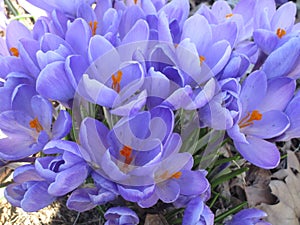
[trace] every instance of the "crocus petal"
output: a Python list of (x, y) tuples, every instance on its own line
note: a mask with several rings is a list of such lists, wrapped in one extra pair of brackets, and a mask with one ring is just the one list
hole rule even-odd
[[(177, 179), (177, 181), (180, 186), (180, 194), (187, 195), (199, 195), (205, 192), (209, 187), (209, 183), (205, 176), (201, 171), (197, 171), (183, 170), (181, 175), (180, 178)], [(185, 185), (188, 183), (190, 185)]]
[(52, 130), (53, 139), (59, 139), (64, 137), (70, 132), (72, 125), (72, 119), (70, 115), (67, 111), (63, 110), (61, 110), (58, 116), (56, 121), (54, 122)]
[(165, 203), (170, 203), (175, 201), (178, 197), (180, 193), (180, 188), (179, 184), (175, 181), (171, 179), (164, 182), (157, 184), (156, 191), (157, 196)]
[(280, 77), (282, 78), (277, 78), (269, 80), (268, 85), (267, 92), (265, 97), (261, 102), (259, 107), (257, 108), (262, 112), (270, 110), (278, 110), (283, 111), (293, 96), (296, 88), (296, 83), (294, 79), (292, 79), (285, 77)]
[(279, 40), (278, 39), (277, 35), (272, 31), (267, 30), (263, 29), (258, 29), (253, 32), (253, 36), (254, 40), (257, 45), (265, 54), (269, 55), (274, 50), (277, 45)]
[(267, 79), (265, 73), (261, 71), (257, 71), (249, 75), (243, 83), (243, 84), (240, 96), (241, 101), (242, 105), (243, 114), (245, 114), (253, 110), (256, 110), (259, 103), (265, 96), (267, 89)]
[(100, 165), (101, 160), (102, 156), (108, 147), (107, 141), (106, 139), (109, 131), (107, 127), (102, 123), (97, 120), (88, 117), (83, 120), (81, 124), (79, 138), (80, 136), (80, 142), (81, 144), (84, 148), (81, 149), (81, 155), (82, 153), (84, 159), (88, 162), (92, 162), (96, 164)]
[(124, 199), (128, 201), (137, 202), (143, 200), (147, 198), (153, 193), (154, 189), (154, 185), (143, 187), (130, 187), (126, 186), (118, 185), (118, 189), (120, 194)]
[(112, 107), (118, 94), (117, 92), (96, 80), (95, 79), (91, 79), (87, 74), (84, 74), (81, 80), (78, 85), (78, 90), (77, 90), (79, 94), (80, 95), (89, 101), (93, 103), (96, 103), (102, 106), (111, 107)]
[[(55, 196), (62, 196), (68, 193), (76, 188), (84, 182), (88, 175), (88, 169), (86, 165), (87, 164), (82, 163), (74, 166), (61, 172), (57, 175), (54, 183), (51, 183), (48, 189), (48, 193)], [(80, 173), (77, 172), (80, 171)]]
[(202, 200), (199, 198), (193, 198), (188, 204), (184, 212), (183, 220), (182, 221), (182, 225), (186, 225), (197, 224), (200, 220), (201, 215), (204, 208), (204, 204)]
[(25, 67), (31, 72), (29, 74), (35, 78), (39, 75), (40, 69), (38, 66), (37, 58), (36, 53), (39, 49), (39, 44), (37, 41), (25, 38), (20, 40), (19, 51), (20, 56), (24, 62)]
[[(79, 18), (70, 24), (66, 33), (65, 39), (73, 48), (76, 53), (84, 55), (86, 54), (86, 50), (90, 39), (91, 37), (91, 30), (87, 23), (82, 19)], [(76, 34), (80, 34), (81, 35), (76, 35)]]
[(96, 204), (92, 202), (89, 195), (91, 194), (95, 194), (97, 193), (97, 189), (95, 188), (79, 188), (81, 189), (77, 189), (71, 193), (71, 194), (68, 198), (66, 205), (70, 210), (75, 210), (79, 212), (83, 212), (91, 209), (95, 207), (96, 205)]
[(205, 52), (206, 60), (204, 61), (211, 69), (213, 73), (214, 74), (218, 74), (224, 67), (227, 63), (230, 57), (232, 49), (228, 41), (224, 40), (222, 40), (215, 43), (209, 48), (207, 52)]
[(23, 199), (21, 202), (21, 207), (24, 211), (29, 212), (35, 212), (51, 204), (56, 198), (56, 197), (49, 194), (48, 195), (47, 189), (49, 184), (45, 182), (38, 182), (29, 188), (29, 189), (25, 194)]
[(234, 142), (234, 144), (236, 148), (245, 159), (257, 166), (266, 169), (270, 169), (275, 168), (279, 164), (280, 158), (280, 153), (277, 148), (275, 144), (269, 142), (259, 138), (254, 137), (249, 135), (248, 137), (247, 135), (247, 140), (248, 144), (239, 142)]
[(297, 138), (300, 137), (300, 118), (298, 114), (300, 105), (300, 98), (298, 97), (299, 95), (293, 99), (289, 104), (286, 109), (285, 112), (288, 116), (290, 121), (290, 126), (287, 130), (278, 140), (285, 141), (289, 140), (293, 138)]
[(50, 99), (57, 100), (68, 105), (69, 104), (71, 99), (73, 99), (75, 91), (72, 86), (68, 77), (64, 69), (64, 62), (55, 62), (46, 66), (41, 72), (37, 80), (37, 86), (36, 88), (39, 93), (43, 96)]
[(294, 24), (297, 10), (296, 4), (291, 2), (284, 4), (280, 7), (278, 9), (273, 16), (271, 22), (271, 27), (274, 29), (272, 30), (276, 30), (279, 28), (283, 29), (289, 32)]
[(27, 38), (31, 38), (31, 33), (25, 25), (20, 22), (16, 20), (12, 20), (7, 27), (6, 32), (6, 40), (8, 48), (17, 47), (18, 45), (18, 41), (22, 38), (26, 37)]
[(189, 14), (189, 2), (185, 0), (175, 0), (170, 2), (163, 7), (162, 7), (158, 13), (162, 12), (162, 11), (167, 15), (170, 22), (173, 20), (177, 20), (179, 24), (180, 28), (184, 22), (187, 18)]
[(280, 47), (278, 48), (270, 54), (263, 65), (262, 69), (266, 74), (269, 79), (272, 78), (276, 77), (285, 76), (292, 70), (296, 63), (299, 56), (300, 48), (300, 42), (298, 37), (294, 37), (296, 38), (292, 38)]
[(37, 117), (44, 130), (49, 131), (50, 131), (52, 123), (52, 104), (47, 100), (38, 95), (34, 96), (33, 96), (31, 100), (31, 105), (34, 117)]
[[(182, 40), (186, 38), (189, 38), (196, 45), (198, 52), (203, 52), (210, 43), (212, 39), (212, 31), (210, 26), (208, 22), (204, 16), (197, 14), (195, 14), (185, 21), (182, 32)], [(196, 23), (198, 27), (199, 25), (199, 29), (195, 29), (195, 25)]]
[(272, 138), (278, 136), (284, 132), (289, 126), (290, 125), (288, 117), (282, 112), (277, 110), (272, 110), (262, 114), (262, 119), (258, 121), (255, 121), (253, 125), (251, 125), (248, 127), (244, 128), (244, 133), (264, 139), (267, 139)]

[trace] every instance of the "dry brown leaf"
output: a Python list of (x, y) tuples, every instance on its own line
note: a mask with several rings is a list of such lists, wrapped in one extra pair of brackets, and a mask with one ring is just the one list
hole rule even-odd
[(286, 175), (283, 180), (272, 180), (270, 183), (270, 187), (274, 195), (278, 198), (279, 202), (274, 205), (260, 204), (259, 208), (265, 211), (268, 215), (267, 220), (274, 225), (299, 225), (300, 213), (300, 165), (296, 155), (292, 151), (288, 151), (288, 165), (287, 169), (283, 169), (279, 173), (274, 174), (274, 177), (281, 178)]

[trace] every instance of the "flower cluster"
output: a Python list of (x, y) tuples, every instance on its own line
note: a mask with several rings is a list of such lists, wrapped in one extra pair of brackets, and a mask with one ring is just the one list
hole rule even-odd
[[(190, 17), (189, 0), (133, 0), (45, 1), (27, 0), (46, 11), (48, 16), (39, 17), (31, 31), (17, 20), (9, 23), (6, 30), (6, 39), (1, 39), (0, 78), (0, 128), (4, 136), (0, 141), (0, 160), (5, 164), (15, 161), (32, 162), (19, 167), (14, 172), (14, 183), (6, 187), (5, 196), (15, 206), (21, 207), (26, 211), (36, 211), (50, 204), (59, 197), (68, 195), (67, 207), (82, 213), (98, 205), (113, 204), (121, 199), (137, 204), (140, 208), (149, 208), (160, 202), (186, 208), (182, 224), (213, 224), (214, 215), (205, 203), (210, 198), (210, 186), (204, 168), (195, 169), (193, 143), (186, 145), (194, 131), (202, 129), (225, 131), (239, 153), (250, 163), (265, 169), (276, 168), (281, 157), (275, 143), (300, 136), (300, 121), (297, 113), (300, 109), (300, 99), (296, 89), (296, 81), (300, 76), (300, 48), (299, 25), (295, 24), (296, 7), (294, 3), (288, 2), (277, 8), (274, 0), (261, 1), (242, 0), (232, 9), (226, 1), (217, 1), (210, 7), (203, 5)], [(106, 224), (139, 224), (139, 219), (131, 209), (125, 208), (126, 204), (109, 210), (105, 213)], [(234, 221), (228, 224), (239, 224)]]

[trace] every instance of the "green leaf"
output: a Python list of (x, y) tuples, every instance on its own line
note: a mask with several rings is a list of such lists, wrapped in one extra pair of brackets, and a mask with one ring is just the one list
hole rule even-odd
[(211, 183), (211, 185), (212, 189), (226, 181), (227, 181), (247, 171), (248, 171), (249, 168), (245, 167), (246, 168), (241, 168), (233, 171), (227, 174), (221, 176), (217, 178), (212, 180)]

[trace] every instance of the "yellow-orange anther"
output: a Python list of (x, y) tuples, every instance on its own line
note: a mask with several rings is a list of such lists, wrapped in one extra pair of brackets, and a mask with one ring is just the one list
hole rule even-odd
[(42, 125), (39, 123), (41, 122), (39, 122), (37, 117), (34, 118), (34, 119), (29, 122), (30, 129), (31, 128), (32, 128), (36, 130), (37, 133), (38, 131), (38, 133), (42, 131), (43, 129)]
[(90, 21), (89, 24), (89, 25), (91, 29), (93, 37), (96, 33), (97, 28), (98, 26), (98, 22), (96, 21), (92, 21), (94, 22)]
[(133, 159), (131, 155), (132, 153), (132, 148), (128, 146), (124, 146), (120, 151), (120, 155), (121, 155), (125, 157), (125, 159), (124, 163), (126, 164), (130, 164), (131, 163)]
[(181, 177), (182, 173), (182, 171), (181, 173), (180, 171), (175, 173), (170, 177), (172, 178), (179, 179)]
[(121, 86), (120, 88), (120, 83), (122, 79), (122, 75), (123, 75), (122, 71), (119, 70), (117, 73), (117, 76), (116, 76), (113, 74), (111, 78), (112, 78), (112, 89), (113, 89), (118, 93), (120, 92)]
[(19, 56), (19, 52), (17, 48), (13, 47), (9, 49), (11, 50), (10, 51), (12, 55), (18, 57)]
[(282, 38), (286, 33), (286, 31), (284, 29), (278, 28), (276, 33), (279, 38)]
[(134, 0), (134, 4), (137, 4), (138, 0)]
[(227, 19), (233, 16), (233, 14), (231, 13), (229, 14), (228, 14), (225, 16)]
[(206, 58), (203, 56), (199, 56), (200, 64), (201, 66), (202, 64), (205, 60)]
[(257, 121), (262, 119), (262, 114), (257, 110), (253, 110), (251, 114), (249, 112), (239, 123), (239, 127), (241, 128), (246, 127), (252, 125), (253, 125), (253, 121)]

